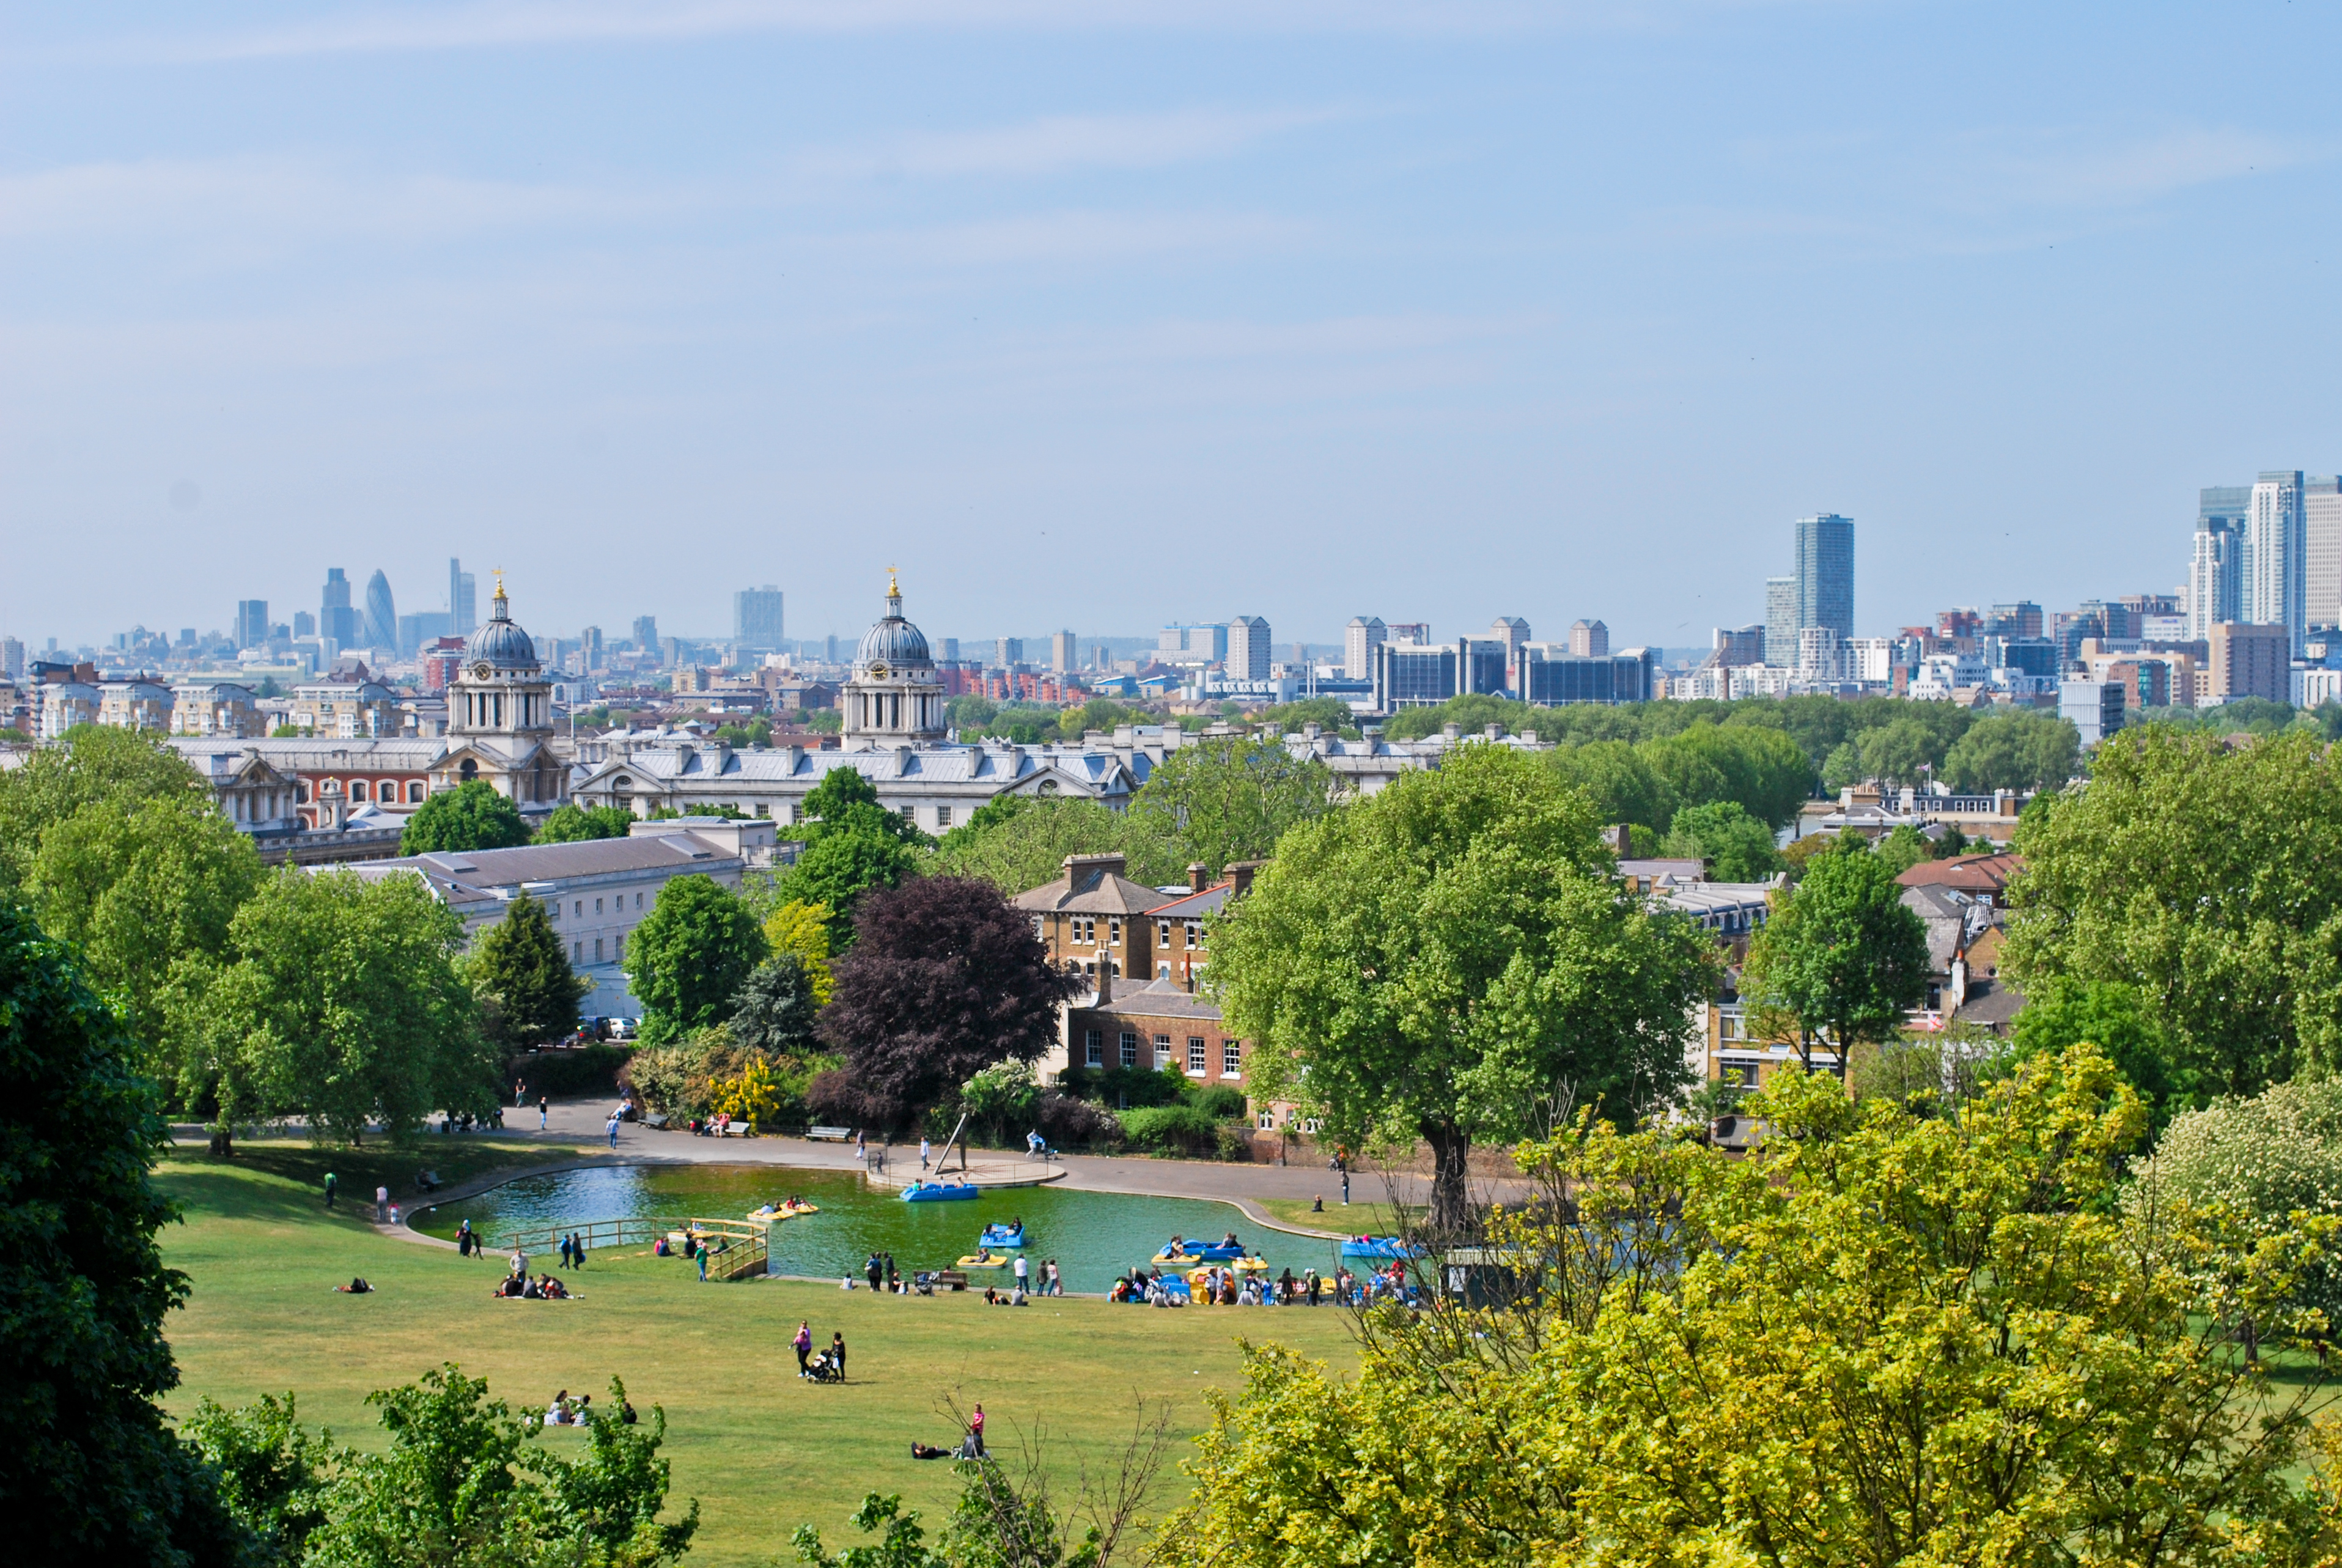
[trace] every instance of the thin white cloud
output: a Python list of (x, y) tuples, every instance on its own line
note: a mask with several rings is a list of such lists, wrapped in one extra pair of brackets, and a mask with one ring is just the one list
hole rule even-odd
[(947, 133), (920, 133), (863, 145), (815, 149), (792, 160), (797, 171), (819, 178), (864, 178), (890, 175), (938, 178), (977, 175), (1027, 177), (1092, 169), (1136, 170), (1226, 156), (1272, 134), (1340, 117), (1335, 110), (1247, 111), (1200, 108), (1154, 114), (1048, 116), (1010, 126)]
[(190, 61), (689, 40), (746, 34), (838, 34), (896, 31), (1226, 31), (1246, 33), (1495, 34), (1559, 29), (1638, 29), (1670, 26), (1697, 15), (1758, 5), (1842, 5), (1846, 0), (476, 0), (470, 4), (355, 8), (291, 26), (206, 36), (160, 36), (105, 52)]
[(291, 235), (367, 237), (388, 241), (430, 241), (484, 231), (563, 224), (636, 221), (683, 209), (697, 199), (688, 194), (415, 175), (372, 177), (347, 174), (314, 160), (255, 157), (211, 160), (149, 160), (83, 165), (0, 176), (0, 235), (16, 239), (147, 234), (189, 238), (208, 235), (261, 239)]
[(877, 252), (911, 265), (981, 266), (1098, 263), (1170, 255), (1291, 246), (1313, 232), (1307, 224), (1269, 215), (1203, 212), (1070, 210), (867, 235), (842, 242), (849, 246)]
[(1964, 200), (2044, 206), (2119, 206), (2146, 203), (2189, 187), (2322, 161), (2333, 155), (2329, 146), (2225, 126), (2186, 126), (2125, 139), (2087, 137), (2074, 133), (2037, 133), (1976, 138), (1955, 152), (1954, 190)]

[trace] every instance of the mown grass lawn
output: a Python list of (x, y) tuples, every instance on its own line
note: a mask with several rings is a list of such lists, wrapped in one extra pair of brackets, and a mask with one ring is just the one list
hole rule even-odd
[[(904, 1299), (792, 1282), (701, 1285), (683, 1261), (652, 1259), (640, 1248), (599, 1252), (573, 1281), (585, 1295), (572, 1303), (492, 1300), (504, 1264), (384, 1235), (354, 1213), (325, 1214), (316, 1183), (326, 1167), (337, 1173), (345, 1206), (388, 1173), (398, 1193), (423, 1163), (452, 1180), (502, 1161), (516, 1166), (558, 1158), (558, 1151), (456, 1140), (454, 1150), (435, 1141), (425, 1156), (248, 1144), (225, 1164), (190, 1150), (166, 1157), (157, 1179), (187, 1216), (162, 1235), (169, 1263), (191, 1276), (192, 1297), (169, 1325), (184, 1383), (169, 1403), (182, 1415), (204, 1394), (234, 1404), (265, 1393), (294, 1392), (304, 1421), (364, 1447), (380, 1443), (365, 1394), (453, 1361), (518, 1406), (540, 1407), (560, 1388), (603, 1397), (610, 1376), (621, 1375), (636, 1407), (666, 1409), (676, 1499), (699, 1498), (704, 1525), (693, 1563), (793, 1562), (786, 1538), (798, 1523), (816, 1523), (836, 1546), (852, 1534), (843, 1523), (867, 1491), (898, 1492), (937, 1522), (956, 1491), (948, 1465), (909, 1459), (912, 1440), (948, 1445), (958, 1435), (936, 1406), (945, 1394), (985, 1403), (995, 1447), (1014, 1440), (1015, 1427), (1045, 1424), (1050, 1454), (1066, 1467), (1105, 1462), (1130, 1430), (1136, 1398), (1167, 1398), (1183, 1438), (1206, 1424), (1205, 1390), (1239, 1382), (1238, 1335), (1276, 1340), (1345, 1367), (1354, 1361), (1346, 1318), (1331, 1309), (1152, 1311), (1076, 1299), (988, 1309), (980, 1294)], [(803, 1318), (825, 1343), (835, 1330), (846, 1335), (850, 1382), (843, 1387), (800, 1383), (787, 1342)], [(352, 1298), (332, 1290), (362, 1273), (377, 1293)], [(555, 1428), (545, 1442), (573, 1442), (575, 1434)]]
[[(1314, 1213), (1309, 1200), (1296, 1198), (1259, 1198), (1252, 1201), (1283, 1223), (1344, 1236), (1396, 1234), (1401, 1228), (1400, 1213), (1386, 1202), (1367, 1202), (1362, 1198), (1345, 1207), (1339, 1201), (1338, 1178), (1325, 1197), (1323, 1213)], [(1420, 1222), (1425, 1211), (1419, 1206), (1406, 1205), (1404, 1212), (1408, 1220)]]

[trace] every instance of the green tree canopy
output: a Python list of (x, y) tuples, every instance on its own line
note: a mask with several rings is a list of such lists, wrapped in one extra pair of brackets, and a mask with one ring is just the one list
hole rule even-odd
[(29, 886), (45, 930), (76, 946), (88, 978), (117, 997), (135, 1036), (148, 1047), (142, 1062), (151, 1066), (166, 1030), (166, 997), (175, 970), (222, 957), (234, 915), (260, 884), (263, 874), (256, 850), (205, 794), (181, 791), (165, 794), (116, 794), (87, 802), (44, 833), (33, 859)]
[(267, 879), (232, 921), (225, 965), (174, 991), (173, 1034), (182, 1044), (182, 1091), (193, 1101), (215, 1094), (223, 1122), (273, 1116), (306, 1116), (315, 1135), (356, 1141), (373, 1122), (403, 1138), (436, 1109), (486, 1114), (495, 1103), (500, 1060), (482, 1032), (474, 998), (455, 965), (463, 944), (462, 924), (415, 874), (366, 876), (347, 870), (315, 873), (287, 866)]
[(798, 1060), (816, 1053), (819, 1045), (814, 1033), (820, 1007), (806, 959), (795, 952), (780, 951), (751, 972), (735, 997), (729, 1030), (740, 1046), (771, 1056)]
[(1333, 784), (1331, 773), (1316, 757), (1295, 757), (1282, 744), (1239, 736), (1191, 737), (1156, 765), (1129, 804), (1131, 843), (1145, 839), (1162, 847), (1146, 858), (1151, 867), (1203, 863), (1209, 876), (1217, 877), (1230, 863), (1272, 856), (1282, 836), (1296, 825), (1319, 818), (1330, 808)]
[(1451, 753), (1441, 769), (1403, 775), (1384, 791), (1291, 831), (1251, 889), (1215, 926), (1209, 976), (1232, 1033), (1253, 1041), (1247, 1086), (1256, 1101), (1288, 1097), (1313, 1106), (1338, 1141), (1426, 1141), (1435, 1157), (1434, 1223), (1451, 1233), (1463, 1224), (1465, 1156), (1473, 1142), (1525, 1135), (1573, 1103), (1600, 1104), (1626, 1118), (1665, 1101), (1680, 1086), (1689, 1010), (1711, 984), (1709, 947), (1693, 924), (1620, 896), (1593, 810), (1581, 795), (1553, 788), (1550, 774), (1531, 756), (1498, 746), (1467, 745)]
[(148, 1180), (155, 1151), (168, 1141), (151, 1085), (133, 1071), (141, 1046), (25, 909), (0, 899), (0, 1068), (9, 1090), (0, 1104), (0, 1493), (11, 1501), (10, 1537), (26, 1563), (239, 1563), (237, 1538), (198, 1455), (176, 1443), (156, 1402), (178, 1382), (163, 1320), (186, 1295), (185, 1277), (164, 1265), (155, 1233), (175, 1215)]
[(1555, 774), (1566, 784), (1589, 797), (1604, 824), (1631, 824), (1662, 833), (1671, 826), (1677, 804), (1673, 789), (1646, 755), (1624, 740), (1600, 740), (1572, 746), (1562, 746), (1545, 755)]
[(1123, 852), (1129, 860), (1127, 874), (1150, 885), (1185, 877), (1184, 864), (1176, 864), (1169, 848), (1151, 834), (1136, 831), (1128, 816), (1083, 798), (1003, 795), (979, 808), (966, 824), (950, 831), (939, 844), (934, 868), (943, 874), (980, 877), (1013, 896), (1056, 879), (1066, 855)]
[(2045, 713), (2007, 713), (1981, 717), (1944, 754), (1942, 774), (1952, 788), (1960, 792), (1984, 794), (2001, 789), (2018, 791), (2059, 789), (2079, 772), (2079, 735), (2071, 722)]
[(556, 807), (536, 832), (535, 842), (548, 844), (626, 837), (636, 818), (632, 812), (621, 806), (583, 806), (570, 801)]
[(524, 892), (507, 905), (504, 918), (479, 933), (467, 965), (468, 977), (481, 999), (491, 1038), (508, 1049), (531, 1047), (560, 1039), (576, 1029), (579, 1000), (593, 985), (574, 974), (564, 943), (539, 902)]
[(2026, 992), (2026, 1004), (2014, 1021), (2014, 1044), (2021, 1055), (2056, 1055), (2086, 1043), (2106, 1054), (2149, 1106), (2151, 1128), (2158, 1132), (2177, 1113), (2204, 1102), (2196, 1073), (2179, 1058), (2169, 1034), (2152, 1012), (2150, 1001), (2136, 988), (2120, 983), (2048, 980)]
[(726, 1021), (744, 982), (766, 955), (765, 937), (753, 911), (737, 895), (702, 874), (671, 877), (662, 888), (653, 911), (636, 927), (626, 944), (626, 967), (633, 992), (646, 1010), (641, 1036), (646, 1044), (655, 1044)]
[(852, 943), (854, 910), (863, 895), (873, 888), (896, 886), (920, 871), (922, 854), (932, 842), (901, 814), (886, 810), (879, 802), (875, 784), (851, 765), (833, 766), (802, 804), (809, 821), (804, 831), (805, 845), (793, 865), (776, 878), (774, 896), (778, 902), (821, 905), (829, 911), (832, 948), (841, 951)]
[(2153, 1563), (2167, 1568), (2323, 1563), (2336, 1548), (2330, 1471), (2313, 1491), (2288, 1473), (2312, 1460), (2318, 1379), (2279, 1383), (2233, 1343), (2253, 1321), (2295, 1346), (2313, 1326), (2282, 1304), (2312, 1239), (2292, 1230), (2227, 1271), (2195, 1266), (2224, 1232), (2117, 1210), (2122, 1156), (2137, 1137), (2144, 1113), (2101, 1057), (2034, 1060), (1949, 1119), (1917, 1115), (1882, 1097), (1854, 1106), (1835, 1079), (1787, 1074), (1749, 1107), (1775, 1130), (1761, 1153), (1744, 1160), (1691, 1140), (1585, 1125), (1526, 1153), (1539, 1202), (1492, 1219), (1491, 1243), (1536, 1288), (1471, 1305), (1446, 1298), (1445, 1259), (1426, 1265), (1426, 1309), (1364, 1313), (1359, 1372), (1343, 1378), (1277, 1349), (1251, 1349), (1242, 1398), (1221, 1402), (1192, 1467), (1196, 1493), (1157, 1533), (1188, 1561), (1209, 1563), (1691, 1564), (1811, 1568)]
[(2113, 736), (2097, 750), (2090, 784), (2020, 824), (2016, 844), (2027, 864), (2010, 889), (2014, 907), (2004, 968), (2029, 994), (2057, 981), (2130, 986), (2172, 1043), (2175, 1076), (2204, 1094), (2251, 1095), (2271, 1082), (2337, 1064), (2342, 1039), (2342, 864), (2330, 847), (2342, 834), (2342, 773), (2316, 734), (2291, 732), (2230, 751), (2218, 735), (2154, 726)]
[(435, 791), (409, 818), (401, 833), (401, 854), (410, 855), (433, 853), (458, 853), (518, 846), (528, 842), (529, 834), (515, 804), (484, 780), (471, 780), (450, 791)]
[(1751, 941), (1741, 989), (1762, 1014), (1771, 1014), (1793, 1030), (1803, 1064), (1811, 1072), (1816, 1047), (1827, 1040), (1843, 1070), (1855, 1048), (1891, 1038), (1902, 1026), (1907, 1012), (1923, 1002), (1931, 968), (1923, 923), (1902, 901), (1893, 868), (1855, 835), (1847, 834), (1833, 852), (1815, 855), (1796, 888), (1776, 893), (1767, 923)]
[(162, 740), (145, 732), (84, 724), (74, 729), (61, 744), (36, 747), (20, 767), (0, 772), (0, 892), (19, 887), (32, 875), (33, 861), (47, 831), (94, 802), (114, 802), (126, 810), (152, 798), (208, 800), (208, 789), (201, 776)]
[(1676, 814), (1673, 826), (1661, 851), (1666, 855), (1696, 856), (1709, 863), (1709, 873), (1716, 881), (1743, 884), (1763, 882), (1784, 868), (1770, 829), (1754, 818), (1736, 801), (1723, 801), (1687, 808)]

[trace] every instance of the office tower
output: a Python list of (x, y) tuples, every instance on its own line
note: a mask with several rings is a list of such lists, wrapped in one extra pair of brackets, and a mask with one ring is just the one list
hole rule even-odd
[(319, 620), (320, 634), (341, 646), (354, 645), (358, 640), (360, 632), (359, 615), (351, 602), (351, 587), (342, 568), (330, 568), (323, 589)]
[(375, 648), (395, 650), (398, 644), (398, 622), (391, 590), (385, 573), (377, 568), (370, 577), (365, 589), (364, 636), (368, 645)]
[(1228, 623), (1225, 666), (1229, 676), (1239, 679), (1264, 680), (1268, 678), (1271, 665), (1270, 626), (1264, 617), (1239, 616)]
[(2299, 656), (2306, 627), (2306, 540), (2303, 475), (2297, 471), (2263, 471), (2253, 487), (2247, 526), (2243, 584), (2244, 616), (2250, 624), (2285, 626), (2294, 655)]
[(477, 626), (475, 575), (461, 570), (459, 559), (451, 556), (448, 597), (449, 635), (467, 637)]
[(580, 639), (580, 651), (585, 670), (588, 673), (604, 667), (604, 641), (602, 630), (596, 625), (589, 625), (582, 629)]
[(430, 611), (400, 615), (398, 623), (397, 652), (402, 658), (414, 657), (427, 644), (449, 634), (450, 616), (445, 611)]
[(942, 661), (948, 664), (956, 664), (960, 657), (958, 638), (942, 638), (940, 642)]
[(1763, 664), (1766, 627), (1760, 624), (1739, 628), (1713, 628), (1714, 647), (1708, 663), (1715, 667), (1727, 668)]
[(295, 611), (292, 624), (292, 635), (297, 639), (315, 637), (318, 634), (317, 618), (306, 611)]
[(638, 650), (656, 654), (659, 642), (655, 615), (644, 615), (636, 617), (633, 624), (633, 640)]
[(1766, 583), (1765, 664), (1774, 667), (1794, 668), (1797, 654), (1797, 581), (1794, 576), (1768, 578)]
[(1002, 637), (996, 640), (995, 657), (995, 666), (1003, 669), (1013, 669), (1024, 660), (1023, 644), (1020, 638)]
[(2199, 490), (2198, 528), (2215, 528), (2242, 534), (2248, 519), (2252, 486), (2207, 486)]
[(1607, 625), (1599, 620), (1590, 621), (1581, 619), (1571, 625), (1568, 637), (1569, 653), (1575, 657), (1607, 657), (1609, 650)]
[(1406, 642), (1426, 644), (1430, 642), (1430, 627), (1428, 623), (1404, 623), (1389, 624), (1386, 641), (1397, 642)]
[(12, 678), (19, 678), (24, 674), (25, 663), (25, 645), (18, 639), (11, 636), (0, 639), (0, 674)]
[(267, 604), (264, 599), (238, 600), (233, 634), (237, 649), (264, 647), (268, 639)]
[(1853, 635), (1855, 553), (1853, 520), (1833, 513), (1797, 519), (1796, 525), (1797, 627), (1827, 626), (1843, 640)]
[(1501, 644), (1505, 650), (1506, 688), (1517, 697), (1521, 692), (1523, 652), (1531, 639), (1531, 627), (1524, 618), (1499, 616), (1492, 623), (1491, 638)]
[(1070, 673), (1077, 667), (1078, 660), (1077, 640), (1075, 633), (1067, 630), (1051, 634), (1051, 669), (1058, 673)]
[(2242, 534), (2228, 527), (2223, 518), (2221, 527), (2200, 527), (2194, 536), (2189, 570), (2187, 614), (2189, 638), (2198, 640), (2208, 637), (2212, 625), (2237, 621), (2240, 617), (2241, 564), (2244, 554)]
[(1981, 629), (1984, 634), (2010, 638), (2036, 638), (2043, 635), (2045, 624), (2043, 612), (2039, 604), (2027, 601), (1995, 604), (1983, 618)]
[(783, 594), (775, 584), (766, 584), (760, 588), (737, 590), (734, 595), (734, 640), (745, 647), (760, 651), (777, 651), (782, 645), (784, 634)]
[(2342, 480), (2330, 476), (2310, 476), (2305, 484), (2303, 503), (2305, 547), (2305, 611), (2308, 626), (2342, 626)]
[(657, 644), (661, 667), (679, 670), (686, 663), (684, 646), (678, 637), (668, 636), (658, 639)]

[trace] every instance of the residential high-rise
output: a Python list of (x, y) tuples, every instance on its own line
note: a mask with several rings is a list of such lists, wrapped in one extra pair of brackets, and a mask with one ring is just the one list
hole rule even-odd
[(363, 635), (367, 644), (373, 648), (395, 650), (398, 645), (398, 621), (391, 589), (385, 573), (377, 568), (370, 577), (365, 590)]
[(1606, 657), (1610, 651), (1606, 624), (1599, 620), (1590, 621), (1581, 619), (1571, 625), (1568, 636), (1569, 653), (1576, 657)]
[(762, 652), (777, 651), (782, 645), (784, 634), (784, 594), (774, 584), (766, 584), (759, 588), (737, 590), (734, 595), (734, 641), (746, 648)]
[(2289, 635), (2282, 625), (2240, 623), (2216, 623), (2209, 637), (2212, 694), (2224, 700), (2252, 695), (2283, 703), (2289, 695), (2290, 673)]
[(1797, 627), (1823, 626), (1834, 631), (1841, 640), (1853, 636), (1854, 618), (1855, 539), (1853, 520), (1832, 513), (1797, 519), (1796, 528)]
[(305, 610), (295, 612), (291, 627), (291, 635), (296, 639), (313, 638), (318, 634), (317, 618)]
[(1787, 669), (1795, 667), (1797, 656), (1797, 581), (1795, 576), (1767, 578), (1766, 584), (1766, 610), (1764, 663), (1769, 666)]
[(2247, 528), (2242, 613), (2247, 621), (2259, 624), (2277, 624), (2287, 627), (2293, 654), (2299, 655), (2307, 624), (2306, 613), (2306, 548), (2303, 474), (2298, 471), (2263, 471), (2253, 487)]
[(1052, 671), (1059, 673), (1070, 673), (1078, 666), (1077, 635), (1070, 630), (1052, 633), (1050, 664)]
[(1354, 616), (1345, 628), (1344, 671), (1346, 677), (1354, 680), (1371, 678), (1374, 669), (1374, 650), (1388, 639), (1387, 628), (1379, 617)]
[(580, 652), (585, 671), (590, 673), (604, 667), (604, 635), (598, 625), (588, 625), (582, 629), (580, 635)]
[(2006, 638), (2036, 638), (2044, 635), (2045, 620), (2041, 605), (2029, 601), (1995, 604), (1983, 617), (1980, 629), (1983, 634)]
[(247, 599), (237, 602), (234, 634), (235, 645), (240, 650), (265, 646), (268, 639), (267, 604), (265, 600)]
[(1727, 668), (1764, 664), (1766, 628), (1762, 624), (1738, 628), (1713, 628), (1714, 648), (1706, 664), (1714, 667)]
[(2200, 640), (2208, 637), (2213, 625), (2239, 620), (2244, 535), (2230, 525), (2230, 520), (2223, 517), (2200, 524), (2193, 539), (2187, 601), (2187, 629), (2191, 639)]
[(1021, 638), (1001, 637), (996, 640), (996, 667), (1006, 670), (1012, 669), (1024, 662), (1024, 649)]
[(1264, 681), (1269, 677), (1272, 660), (1270, 625), (1264, 617), (1241, 615), (1228, 623), (1225, 669), (1231, 678)]
[(2304, 486), (2305, 583), (2305, 610), (2307, 625), (2331, 628), (2342, 624), (2342, 481), (2332, 475), (2308, 477)]
[(1524, 618), (1514, 616), (1500, 616), (1494, 619), (1489, 638), (1501, 644), (1504, 650), (1506, 675), (1505, 689), (1519, 696), (1523, 652), (1531, 639), (1531, 627)]
[(24, 674), (25, 663), (25, 647), (20, 639), (11, 636), (0, 639), (0, 674), (17, 679)]
[(343, 647), (354, 645), (359, 641), (361, 628), (359, 616), (351, 601), (351, 587), (342, 567), (330, 568), (322, 593), (318, 634)]
[(633, 640), (637, 649), (655, 654), (660, 645), (655, 615), (643, 615), (636, 618), (633, 624)]
[(942, 661), (947, 664), (956, 664), (960, 658), (958, 638), (943, 638), (939, 640), (940, 656)]

